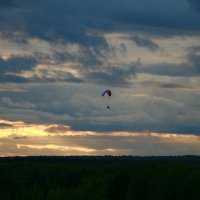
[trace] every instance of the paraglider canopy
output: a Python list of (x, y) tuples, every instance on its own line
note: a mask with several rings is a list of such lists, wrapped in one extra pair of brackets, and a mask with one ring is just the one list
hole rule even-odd
[(106, 94), (109, 96), (113, 95), (112, 94), (110, 90), (106, 90), (102, 92), (102, 96), (104, 96)]

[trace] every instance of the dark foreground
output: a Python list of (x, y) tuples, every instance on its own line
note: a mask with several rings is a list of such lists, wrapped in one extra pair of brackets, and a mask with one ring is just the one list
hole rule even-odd
[(86, 157), (26, 157), (4, 158), (0, 158), (0, 200), (144, 200), (183, 200), (185, 199), (190, 200), (200, 199), (200, 157), (195, 156), (173, 157), (114, 157), (109, 156), (99, 157), (92, 157), (88, 156)]

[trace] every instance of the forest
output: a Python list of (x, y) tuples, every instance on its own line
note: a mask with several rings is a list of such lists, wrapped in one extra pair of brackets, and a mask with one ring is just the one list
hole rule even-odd
[(3, 200), (144, 200), (179, 200), (200, 199), (200, 156), (150, 157), (114, 156), (77, 156), (59, 157), (43, 156), (41, 157), (16, 157), (0, 158), (0, 199)]

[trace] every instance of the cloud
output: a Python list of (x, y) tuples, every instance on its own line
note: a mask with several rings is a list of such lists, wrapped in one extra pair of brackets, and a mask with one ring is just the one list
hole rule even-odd
[(149, 38), (148, 37), (144, 37), (137, 35), (133, 35), (129, 37), (131, 38), (130, 39), (135, 42), (135, 43), (137, 46), (146, 48), (153, 51), (160, 50), (160, 47), (154, 42)]
[(1, 0), (0, 5), (0, 9), (11, 8), (15, 6), (15, 4), (13, 0)]
[(8, 92), (19, 93), (23, 93), (28, 91), (25, 90), (20, 88), (14, 84), (1, 84), (0, 92)]
[(11, 128), (13, 125), (5, 123), (0, 123), (0, 128)]
[(137, 67), (137, 72), (140, 73), (147, 73), (162, 76), (169, 76), (173, 77), (180, 76), (186, 77), (193, 76), (199, 76), (200, 74), (200, 46), (196, 45), (194, 45), (187, 48), (186, 56), (185, 56), (187, 60), (183, 63), (177, 63), (179, 64), (173, 63), (160, 63), (146, 66), (142, 66), (138, 68)]
[(70, 130), (70, 127), (69, 126), (61, 125), (53, 125), (44, 130), (50, 133), (63, 133)]
[(198, 0), (187, 0), (191, 7), (195, 10), (199, 12), (200, 12), (200, 4)]
[(106, 134), (107, 133), (102, 134), (97, 132), (93, 135), (88, 135), (84, 134), (83, 136), (60, 136), (55, 134), (53, 137), (46, 136), (40, 137), (22, 137), (17, 135), (4, 138), (0, 138), (0, 156), (35, 155), (103, 155), (141, 155), (145, 156), (150, 155), (174, 155), (195, 154), (199, 154), (200, 150), (199, 145), (199, 136), (191, 135), (181, 135), (173, 133), (164, 133), (144, 132), (140, 133), (114, 132)]
[[(83, 79), (76, 77), (71, 73), (69, 72), (51, 72), (49, 73), (48, 71), (44, 70), (45, 71), (41, 72), (40, 76), (36, 75), (34, 75), (28, 78), (20, 77), (21, 78), (28, 82), (37, 83), (45, 83), (62, 82), (66, 82), (71, 83), (69, 82), (76, 83), (83, 83), (84, 81)], [(51, 74), (50, 76), (49, 78), (49, 74)]]
[[(115, 85), (118, 79), (118, 85), (128, 85), (129, 81), (128, 79), (135, 74), (135, 69), (121, 69), (113, 67), (112, 69), (102, 70), (102, 66), (108, 65), (113, 46), (109, 45), (105, 35), (109, 32), (125, 32), (129, 33), (134, 32), (130, 38), (137, 46), (146, 48), (152, 51), (156, 51), (161, 50), (160, 46), (152, 39), (152, 35), (163, 38), (167, 35), (194, 34), (198, 35), (200, 28), (200, 17), (196, 16), (185, 2), (181, 4), (178, 0), (172, 1), (161, 2), (157, 0), (152, 0), (151, 6), (147, 0), (142, 2), (126, 0), (122, 2), (118, 0), (117, 1), (111, 0), (109, 3), (105, 1), (96, 1), (88, 0), (84, 6), (80, 0), (70, 1), (59, 0), (56, 4), (53, 0), (48, 1), (44, 0), (38, 1), (10, 0), (6, 3), (4, 0), (2, 5), (11, 9), (3, 9), (0, 15), (0, 36), (13, 42), (26, 43), (26, 49), (33, 39), (37, 39), (40, 41), (46, 41), (50, 46), (51, 52), (45, 56), (40, 54), (43, 52), (30, 52), (35, 55), (32, 57), (11, 57), (7, 60), (0, 59), (0, 72), (3, 76), (0, 82), (12, 82), (16, 83), (61, 81), (83, 83), (82, 77), (76, 77), (72, 74), (68, 73), (63, 74), (59, 73), (56, 77), (47, 78), (44, 71), (42, 78), (34, 74), (34, 77), (24, 77), (18, 74), (6, 74), (6, 72), (19, 73), (25, 70), (33, 70), (37, 64), (48, 64), (51, 62), (63, 63), (67, 61), (78, 62), (77, 70), (87, 80), (97, 81), (97, 83), (106, 83)], [(186, 76), (195, 73), (195, 69), (185, 66), (183, 70), (177, 65), (171, 67), (165, 66), (161, 62), (160, 66), (151, 67), (151, 73), (175, 75), (183, 75), (186, 68)], [(79, 49), (76, 54), (72, 53), (68, 50), (58, 51), (60, 45), (66, 46), (69, 45), (77, 45)], [(149, 5), (147, 10), (144, 5)], [(146, 73), (148, 69), (143, 69)], [(118, 76), (121, 72), (122, 76)]]
[(190, 63), (194, 66), (197, 71), (198, 75), (200, 75), (200, 46), (195, 45), (188, 48), (188, 54), (187, 56)]
[(10, 73), (19, 73), (23, 71), (24, 70), (30, 70), (34, 68), (37, 64), (37, 62), (34, 58), (25, 56), (12, 56), (5, 60), (1, 58), (0, 59), (0, 74)]
[[(14, 127), (8, 127), (5, 131), (4, 127), (0, 127), (0, 156), (34, 155), (84, 155), (88, 154), (93, 155), (144, 155), (172, 155), (197, 154), (200, 152), (199, 143), (199, 135), (189, 134), (179, 134), (172, 132), (151, 132), (147, 131), (145, 132), (117, 131), (111, 132), (83, 131), (69, 130), (67, 126), (63, 124), (33, 124), (21, 122), (2, 121), (0, 122), (12, 125)], [(155, 99), (159, 99), (157, 96)]]
[[(12, 41), (16, 42), (20, 39), (25, 41), (31, 38), (37, 38), (51, 42), (64, 42), (77, 43), (84, 46), (88, 46), (105, 45), (106, 43), (102, 37), (97, 35), (93, 36), (92, 34), (88, 35), (88, 28), (95, 26), (86, 18), (81, 15), (77, 15), (76, 6), (71, 2), (66, 2), (61, 0), (55, 4), (55, 1), (49, 1), (47, 5), (46, 0), (38, 1), (33, 1), (25, 2), (27, 1), (15, 0), (16, 8), (12, 10), (12, 13), (6, 10), (1, 14), (0, 27), (2, 28), (1, 34), (5, 37)], [(80, 1), (78, 6), (81, 6)], [(11, 22), (11, 17), (13, 19)], [(34, 22), (37, 21), (37, 23)]]
[(200, 90), (200, 87), (198, 86), (189, 85), (177, 83), (161, 82), (145, 81), (143, 82), (140, 83), (140, 84), (145, 86), (146, 87), (152, 87), (164, 89), (173, 89), (188, 90)]
[(1, 77), (0, 82), (3, 83), (9, 82), (18, 83), (25, 83), (29, 81), (25, 78), (20, 76), (19, 74), (24, 71), (28, 71), (36, 67), (37, 63), (36, 59), (32, 58), (34, 57), (22, 56), (12, 56), (5, 60), (1, 58), (0, 59), (0, 73)]
[(130, 79), (136, 75), (136, 63), (133, 63), (129, 65), (131, 66), (125, 66), (121, 67), (113, 65), (114, 66), (105, 67), (101, 70), (103, 71), (88, 71), (85, 75), (87, 80), (93, 81), (96, 83), (107, 85), (116, 86), (120, 87), (127, 86), (130, 84)]
[(23, 77), (21, 77), (17, 75), (4, 74), (2, 75), (1, 76), (0, 83), (25, 83), (29, 82), (29, 80)]
[[(190, 133), (199, 133), (199, 114), (198, 112), (199, 100), (198, 92), (192, 91), (192, 95), (188, 92), (192, 90), (185, 89), (175, 88), (172, 90), (160, 90), (150, 88), (150, 84), (143, 87), (141, 91), (136, 87), (126, 87), (122, 88), (116, 87), (109, 87), (112, 91), (113, 95), (109, 100), (101, 97), (101, 93), (103, 89), (101, 85), (75, 84), (53, 83), (51, 84), (42, 84), (25, 86), (25, 89), (29, 91), (28, 93), (7, 93), (6, 97), (11, 99), (13, 104), (16, 105), (23, 102), (28, 102), (37, 106), (34, 108), (29, 109), (21, 107), (11, 107), (1, 104), (0, 110), (2, 119), (19, 120), (30, 123), (61, 124), (71, 127), (71, 130), (82, 131), (97, 131), (101, 132), (116, 131), (150, 131), (165, 132)], [(132, 96), (133, 94), (137, 94), (137, 91), (144, 94), (143, 96)], [(0, 100), (6, 95), (0, 92)], [(106, 109), (107, 103), (111, 108), (110, 112)], [(171, 87), (171, 85), (161, 85), (161, 87)]]
[[(7, 59), (0, 58), (0, 74), (1, 76), (0, 83), (18, 83), (39, 82), (54, 82), (58, 81), (69, 82), (75, 82), (80, 83), (84, 81), (80, 78), (76, 77), (70, 72), (65, 72), (57, 70), (58, 71), (54, 71), (49, 68), (46, 70), (39, 70), (39, 75), (36, 71), (36, 66), (43, 62), (46, 63), (48, 67), (49, 57), (48, 62), (43, 60), (44, 58), (43, 56), (36, 54), (33, 56), (26, 56), (28, 55), (20, 56), (11, 56)], [(26, 76), (26, 72), (28, 72), (30, 76)], [(57, 61), (59, 60), (54, 60), (52, 57), (52, 61)], [(45, 57), (46, 60), (48, 58), (46, 57)]]
[[(147, 0), (141, 2), (128, 0), (122, 1), (117, 0), (105, 1), (96, 0), (96, 1), (89, 0), (83, 5), (80, 0), (70, 0), (66, 1), (62, 0), (57, 1), (49, 0), (48, 3), (44, 0), (28, 1), (20, 0), (10, 1), (7, 2), (3, 1), (4, 7), (11, 8), (16, 7), (11, 11), (6, 9), (1, 12), (0, 19), (0, 25), (1, 35), (6, 38), (13, 41), (25, 41), (31, 38), (37, 38), (48, 41), (52, 43), (58, 42), (75, 43), (87, 47), (97, 47), (107, 46), (106, 41), (100, 31), (104, 32), (111, 31), (137, 30), (140, 32), (150, 32), (160, 36), (180, 33), (185, 34), (198, 34), (200, 27), (200, 17), (194, 14), (185, 1), (181, 2), (177, 0), (173, 0), (161, 2), (158, 0), (153, 0), (150, 5)], [(148, 4), (148, 9), (144, 8)]]
[(155, 64), (147, 66), (143, 66), (139, 68), (138, 68), (137, 72), (140, 73), (144, 73), (156, 75), (161, 76), (169, 76), (173, 77), (178, 76), (193, 76), (197, 74), (197, 72), (195, 68), (190, 64), (185, 63), (181, 64), (169, 63), (158, 63), (160, 64)]
[(36, 108), (36, 105), (32, 103), (23, 101), (19, 102), (14, 102), (8, 97), (5, 97), (1, 98), (1, 105), (12, 108), (17, 108), (28, 109), (32, 109)]

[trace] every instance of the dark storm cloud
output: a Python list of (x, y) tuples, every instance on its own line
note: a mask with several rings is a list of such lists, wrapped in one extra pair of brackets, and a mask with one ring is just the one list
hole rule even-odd
[[(108, 2), (105, 0), (88, 0), (84, 3), (80, 0), (67, 0), (69, 1), (60, 0), (56, 1), (52, 0), (37, 0), (33, 1), (17, 0), (12, 0), (6, 1), (4, 0), (0, 2), (2, 8), (0, 15), (0, 36), (13, 42), (24, 43), (28, 44), (29, 39), (36, 38), (50, 42), (52, 45), (56, 43), (67, 44), (78, 44), (80, 48), (77, 55), (73, 55), (68, 52), (54, 52), (54, 56), (49, 58), (59, 63), (66, 61), (73, 61), (81, 63), (81, 67), (76, 67), (80, 74), (84, 74), (84, 68), (92, 68), (85, 71), (89, 73), (85, 77), (92, 80), (97, 80), (98, 84), (103, 82), (114, 84), (118, 81), (118, 85), (127, 83), (129, 78), (135, 73), (134, 69), (123, 70), (115, 68), (104, 71), (101, 70), (101, 66), (108, 62), (112, 49), (108, 44), (104, 36), (104, 32), (120, 32), (133, 31), (137, 33), (129, 38), (139, 46), (144, 47), (152, 51), (161, 49), (151, 38), (143, 35), (153, 34), (159, 36), (186, 34), (199, 35), (200, 31), (200, 15), (195, 14), (193, 10), (186, 0), (182, 1), (176, 0), (163, 1), (155, 0), (151, 1), (151, 3), (147, 0), (139, 1), (133, 0), (127, 0), (123, 1), (117, 0), (112, 0)], [(5, 70), (3, 65), (10, 70), (12, 63), (18, 65), (12, 71), (32, 69), (34, 64), (34, 60), (30, 61), (26, 60), (19, 67), (16, 60), (20, 58), (12, 58), (7, 61), (0, 60), (0, 73)], [(160, 71), (153, 66), (150, 73), (166, 74), (182, 74), (180, 66), (173, 67), (176, 72), (172, 72), (169, 67), (161, 67)], [(13, 79), (9, 76), (4, 74), (3, 80), (14, 82), (24, 82), (29, 81), (24, 78), (12, 75)], [(64, 81), (75, 82), (82, 82), (84, 81), (69, 74)], [(41, 58), (36, 62), (43, 63), (48, 59), (46, 56), (45, 61)], [(36, 77), (30, 81), (41, 81)], [(193, 68), (192, 70), (186, 73), (193, 74)], [(43, 80), (48, 81), (44, 76)], [(22, 68), (26, 65), (26, 69)], [(118, 76), (121, 72), (122, 76)]]
[(37, 62), (34, 58), (30, 57), (25, 57), (27, 56), (22, 57), (18, 56), (13, 56), (6, 60), (0, 58), (0, 74), (10, 73), (19, 73), (23, 71), (30, 70), (34, 68), (36, 66)]
[(37, 66), (37, 61), (33, 58), (31, 57), (21, 56), (11, 56), (9, 59), (5, 60), (1, 58), (0, 59), (0, 74), (1, 78), (0, 79), (0, 83), (12, 82), (15, 83), (25, 83), (29, 81), (27, 78), (22, 77), (16, 74), (24, 71), (28, 71), (32, 69)]
[(18, 6), (16, 8), (10, 11), (6, 10), (0, 14), (1, 18), (0, 22), (1, 34), (8, 39), (12, 41), (16, 41), (20, 38), (25, 40), (31, 38), (37, 38), (49, 41), (50, 42), (64, 42), (77, 43), (84, 46), (97, 46), (106, 45), (105, 40), (100, 36), (89, 33), (89, 28), (95, 28), (96, 24), (92, 21), (86, 17), (84, 19), (83, 13), (79, 13), (81, 4), (77, 6), (72, 2), (59, 1), (55, 3), (54, 1), (48, 1), (48, 2), (44, 0), (40, 1), (39, 0), (33, 1), (23, 1), (17, 0), (13, 2)]
[(200, 4), (199, 0), (187, 0), (193, 9), (199, 12), (200, 12)]
[(0, 13), (0, 29), (1, 35), (11, 40), (15, 40), (33, 38), (38, 38), (52, 42), (64, 42), (77, 43), (84, 46), (107, 46), (105, 39), (98, 33), (94, 30), (111, 31), (115, 30), (120, 31), (124, 31), (128, 29), (137, 30), (136, 26), (142, 28), (144, 32), (153, 32), (157, 28), (166, 30), (159, 33), (166, 35), (168, 34), (173, 30), (180, 33), (188, 32), (199, 35), (200, 25), (200, 16), (193, 13), (186, 1), (171, 0), (165, 1), (154, 0), (150, 2), (147, 0), (141, 1), (124, 0), (126, 1), (112, 0), (108, 2), (105, 0), (88, 0), (84, 3), (80, 0), (67, 0), (69, 1), (60, 0), (56, 1), (52, 0), (40, 0), (30, 1), (18, 0), (8, 1), (7, 4), (5, 0), (1, 2), (3, 6), (14, 8), (11, 10), (6, 9)]
[(138, 35), (134, 35), (129, 38), (134, 41), (137, 46), (146, 48), (153, 51), (159, 50), (160, 48), (158, 45), (149, 38), (147, 37), (142, 37)]
[[(179, 1), (180, 0), (172, 1), (173, 0), (168, 1), (164, 1), (154, 0), (150, 2), (148, 0), (140, 1), (134, 1), (128, 0), (125, 2), (121, 2), (121, 5), (118, 0), (116, 4), (120, 8), (117, 12), (113, 12), (112, 19), (117, 21), (123, 23), (123, 28), (126, 29), (125, 25), (131, 25), (133, 30), (137, 30), (151, 34), (155, 34), (159, 36), (170, 36), (175, 35), (194, 34), (199, 35), (198, 31), (200, 28), (199, 24), (200, 16), (196, 15), (192, 10), (188, 4), (187, 0)], [(118, 7), (116, 5), (115, 9)]]
[(15, 6), (15, 4), (13, 0), (0, 0), (0, 9), (10, 8)]

